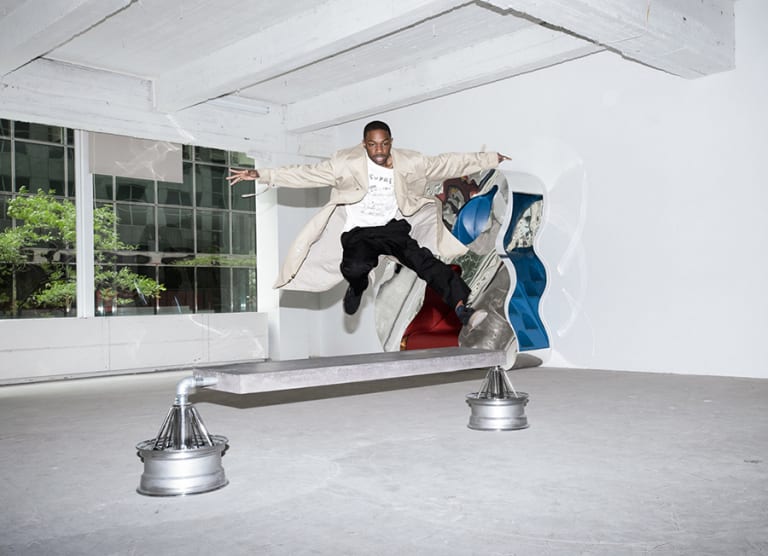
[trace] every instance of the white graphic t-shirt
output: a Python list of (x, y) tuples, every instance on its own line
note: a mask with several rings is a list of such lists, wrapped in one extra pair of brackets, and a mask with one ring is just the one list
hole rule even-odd
[(344, 231), (348, 231), (357, 226), (361, 227), (380, 226), (384, 225), (399, 214), (394, 188), (394, 173), (392, 169), (378, 165), (368, 158), (368, 193), (361, 201), (346, 206), (346, 220)]

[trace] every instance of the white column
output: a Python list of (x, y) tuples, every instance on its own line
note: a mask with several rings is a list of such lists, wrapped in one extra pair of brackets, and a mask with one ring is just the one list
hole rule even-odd
[(94, 285), (94, 271), (93, 194), (92, 177), (89, 166), (90, 153), (89, 148), (88, 133), (80, 130), (74, 130), (75, 150), (75, 177), (76, 205), (77, 295), (77, 318), (90, 318), (95, 316)]

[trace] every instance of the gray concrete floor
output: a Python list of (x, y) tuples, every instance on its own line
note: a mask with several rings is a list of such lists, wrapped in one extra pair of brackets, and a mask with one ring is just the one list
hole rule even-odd
[(143, 467), (133, 446), (154, 436), (172, 402), (175, 384), (186, 373), (165, 373), (0, 387), (0, 426), (2, 481), (0, 492), (0, 554), (49, 555), (131, 554), (480, 555), (768, 554), (768, 380), (535, 368), (516, 370), (511, 375), (517, 389), (529, 393), (528, 429), (506, 432), (480, 432), (467, 429), (469, 411), (463, 397), (479, 387), (481, 371), (420, 378), (248, 396), (203, 392), (192, 397), (211, 432), (229, 437), (231, 448), (222, 459), (230, 484), (219, 491), (187, 497), (153, 498), (135, 493)]

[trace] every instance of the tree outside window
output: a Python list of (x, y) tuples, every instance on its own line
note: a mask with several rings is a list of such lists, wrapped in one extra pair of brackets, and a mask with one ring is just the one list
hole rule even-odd
[[(40, 190), (31, 195), (22, 187), (18, 195), (8, 202), (7, 215), (15, 220), (16, 225), (0, 232), (0, 280), (11, 287), (6, 287), (0, 297), (6, 317), (20, 317), (26, 308), (44, 312), (62, 311), (69, 316), (76, 302), (76, 273), (75, 268), (76, 218), (75, 204), (70, 199), (58, 199), (51, 193)], [(111, 266), (118, 254), (133, 251), (135, 247), (120, 240), (116, 232), (116, 216), (109, 206), (94, 209), (94, 246), (96, 257), (95, 289), (98, 298), (114, 306), (138, 302), (148, 304), (166, 288), (153, 279), (139, 274), (126, 267), (118, 268)], [(25, 276), (20, 288), (19, 276)]]

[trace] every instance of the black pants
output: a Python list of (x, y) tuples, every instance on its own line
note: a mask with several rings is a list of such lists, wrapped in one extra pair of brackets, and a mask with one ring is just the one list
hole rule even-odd
[(341, 235), (343, 255), (340, 267), (342, 274), (357, 294), (361, 294), (368, 285), (368, 273), (377, 266), (379, 255), (394, 256), (402, 264), (412, 270), (441, 296), (452, 309), (461, 301), (466, 302), (471, 289), (450, 266), (437, 259), (429, 249), (422, 247), (410, 236), (411, 226), (407, 221), (393, 219), (383, 226), (369, 227), (357, 227)]

